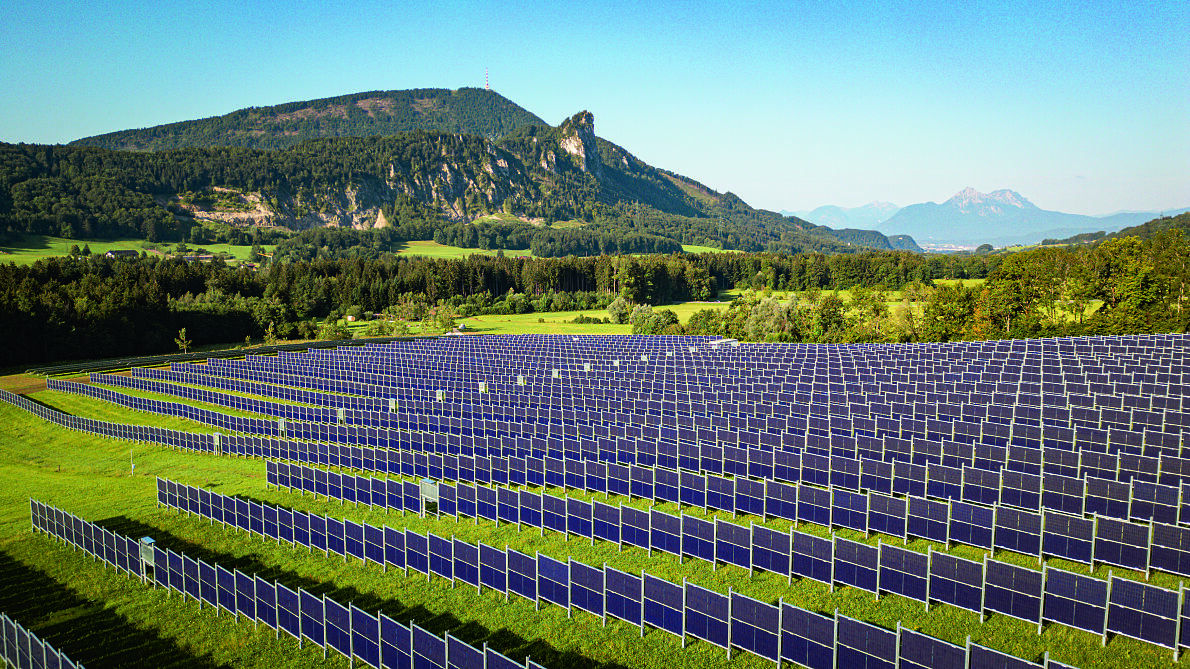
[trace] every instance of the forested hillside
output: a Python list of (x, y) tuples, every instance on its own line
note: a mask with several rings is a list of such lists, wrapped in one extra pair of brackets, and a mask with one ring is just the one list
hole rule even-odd
[(368, 92), (315, 100), (243, 109), (221, 116), (104, 134), (77, 140), (71, 144), (122, 150), (147, 151), (224, 146), (270, 149), (290, 147), (310, 139), (391, 135), (414, 130), (432, 130), (498, 139), (526, 124), (545, 124), (542, 120), (494, 91), (475, 88), (462, 88), (457, 90), (425, 89)]

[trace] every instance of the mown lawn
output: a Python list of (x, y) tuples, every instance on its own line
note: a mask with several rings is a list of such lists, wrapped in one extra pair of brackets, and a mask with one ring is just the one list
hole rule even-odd
[[(922, 604), (894, 596), (880, 597), (845, 587), (833, 593), (823, 584), (741, 570), (658, 554), (575, 538), (478, 521), (391, 514), (266, 488), (263, 461), (177, 452), (156, 446), (102, 439), (57, 428), (7, 405), (0, 405), (0, 584), (0, 608), (86, 666), (309, 666), (321, 662), (321, 651), (274, 638), (274, 632), (232, 619), (139, 585), (43, 537), (30, 535), (28, 497), (35, 497), (124, 534), (155, 537), (159, 545), (248, 573), (255, 573), (375, 611), (480, 645), (484, 642), (516, 660), (528, 655), (550, 667), (698, 667), (727, 665), (725, 650), (693, 641), (685, 651), (676, 637), (650, 629), (641, 640), (636, 628), (576, 611), (571, 621), (564, 610), (545, 604), (539, 613), (525, 600), (450, 585), (438, 578), (382, 572), (379, 568), (267, 543), (178, 513), (156, 509), (155, 476), (309, 511), (513, 548), (636, 572), (643, 570), (679, 583), (683, 578), (724, 593), (728, 587), (765, 601), (783, 601), (828, 614), (835, 611), (895, 630), (896, 621), (958, 644), (966, 638), (1036, 661), (1049, 648), (1054, 659), (1081, 667), (1167, 667), (1172, 654), (1129, 639), (1113, 638), (1104, 650), (1096, 636), (1051, 624), (1040, 637), (1033, 625), (994, 614), (983, 624), (976, 614), (937, 604), (927, 614)], [(87, 398), (45, 391), (30, 395), (62, 410), (112, 420), (205, 431), (194, 424), (113, 407), (103, 408)], [(771, 666), (752, 655), (738, 652), (730, 667)], [(996, 558), (1036, 568), (1036, 559), (999, 553)], [(879, 539), (841, 530), (844, 537), (873, 544)], [(982, 551), (956, 547), (954, 554), (979, 559)], [(1177, 579), (1155, 574), (1154, 583), (1175, 588)], [(1086, 567), (1050, 560), (1052, 566), (1084, 572)], [(786, 521), (768, 520), (764, 524), (781, 530), (790, 527)], [(803, 525), (801, 530), (825, 535), (827, 529)], [(136, 461), (136, 476), (129, 476), (129, 454)], [(928, 543), (914, 541), (909, 546), (924, 551)], [(331, 652), (333, 667), (347, 664)], [(660, 507), (673, 514), (674, 504)]]

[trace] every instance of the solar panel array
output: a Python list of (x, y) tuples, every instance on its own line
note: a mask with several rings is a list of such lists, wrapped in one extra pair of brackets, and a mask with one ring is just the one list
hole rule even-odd
[[(372, 563), (388, 568), (417, 572), (473, 586), (480, 593), (486, 588), (532, 601), (538, 609), (544, 603), (566, 608), (571, 616), (575, 608), (605, 619), (609, 616), (642, 628), (653, 627), (683, 638), (699, 639), (727, 649), (739, 648), (775, 662), (786, 660), (801, 662), (801, 642), (786, 632), (798, 621), (821, 615), (782, 602), (772, 605), (729, 590), (723, 594), (686, 582), (677, 584), (646, 573), (629, 574), (607, 566), (595, 567), (569, 557), (564, 561), (539, 553), (528, 555), (511, 548), (497, 549), (481, 542), (476, 545), (457, 539), (347, 521), (332, 528), (331, 518), (242, 499), (158, 478), (158, 503), (249, 532), (262, 538)], [(857, 633), (881, 640), (882, 651), (894, 665), (899, 653), (919, 654), (917, 646), (944, 643), (921, 634), (902, 639), (899, 633), (840, 616), (828, 626), (832, 633), (822, 639), (824, 657), (848, 657), (855, 649), (847, 644)], [(275, 526), (253, 520), (268, 518), (271, 508), (279, 520)], [(996, 653), (1004, 661), (1020, 661), (1010, 655)], [(338, 542), (332, 541), (332, 532), (341, 533)], [(370, 536), (378, 537), (375, 544), (365, 541)], [(435, 567), (434, 555), (440, 556), (441, 563)]]
[(49, 643), (39, 639), (35, 633), (28, 631), (19, 623), (13, 620), (6, 613), (0, 613), (0, 660), (17, 669), (83, 669), (83, 666), (72, 661), (63, 653), (56, 650)]

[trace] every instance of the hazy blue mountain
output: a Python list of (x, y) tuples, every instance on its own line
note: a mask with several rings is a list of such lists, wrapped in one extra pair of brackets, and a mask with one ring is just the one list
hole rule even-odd
[(1157, 215), (1153, 212), (1124, 212), (1105, 217), (1079, 215), (1041, 209), (1015, 191), (1004, 189), (985, 194), (968, 187), (941, 204), (932, 202), (905, 206), (876, 228), (887, 235), (908, 234), (926, 248), (950, 245), (971, 246), (988, 243), (998, 246), (1036, 243), (1046, 239), (1060, 239), (1083, 233), (1101, 231), (1111, 232), (1150, 220)]
[(835, 228), (851, 228), (872, 229), (892, 216), (900, 209), (897, 205), (887, 202), (873, 202), (859, 207), (845, 208), (833, 205), (825, 205), (809, 211), (789, 212), (781, 212), (790, 215), (794, 215), (815, 224)]

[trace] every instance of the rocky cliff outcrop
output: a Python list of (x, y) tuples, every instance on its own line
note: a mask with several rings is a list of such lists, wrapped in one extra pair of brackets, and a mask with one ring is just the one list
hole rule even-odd
[(559, 129), (560, 133), (560, 147), (568, 153), (578, 159), (580, 168), (598, 177), (602, 175), (603, 162), (600, 155), (594, 130), (594, 122), (593, 115), (588, 111), (582, 111), (563, 122)]

